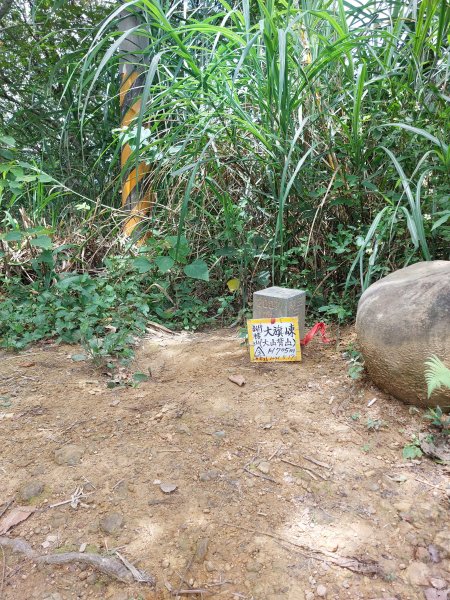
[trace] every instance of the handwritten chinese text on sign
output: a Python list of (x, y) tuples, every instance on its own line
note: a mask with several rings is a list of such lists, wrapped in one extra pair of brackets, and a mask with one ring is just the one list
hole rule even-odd
[(247, 321), (249, 345), (251, 361), (257, 362), (280, 361), (301, 361), (300, 337), (298, 321), (298, 317), (283, 317), (279, 318), (252, 319)]

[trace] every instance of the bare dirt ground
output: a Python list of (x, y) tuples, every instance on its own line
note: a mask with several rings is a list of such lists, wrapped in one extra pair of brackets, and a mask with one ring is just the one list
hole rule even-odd
[[(72, 362), (73, 348), (41, 344), (22, 356), (1, 356), (0, 387), (0, 511), (8, 515), (17, 505), (37, 507), (31, 516), (4, 535), (29, 542), (40, 555), (77, 551), (113, 556), (116, 551), (141, 570), (156, 577), (156, 588), (143, 583), (122, 583), (84, 564), (47, 565), (0, 548), (0, 600), (140, 599), (219, 598), (234, 600), (373, 599), (445, 600), (450, 583), (449, 468), (425, 458), (405, 462), (401, 450), (412, 434), (426, 429), (422, 416), (365, 382), (356, 383), (349, 379), (342, 351), (353, 334), (349, 330), (339, 348), (314, 340), (304, 351), (303, 363), (251, 364), (234, 331), (216, 331), (202, 334), (156, 335), (143, 342), (133, 369), (153, 374), (151, 379), (138, 387), (106, 388), (106, 378), (88, 362)], [(77, 487), (87, 495), (78, 506), (48, 506), (70, 499)], [(230, 375), (241, 375), (247, 381), (242, 388), (227, 380)], [(380, 425), (379, 430), (367, 428), (368, 418)]]

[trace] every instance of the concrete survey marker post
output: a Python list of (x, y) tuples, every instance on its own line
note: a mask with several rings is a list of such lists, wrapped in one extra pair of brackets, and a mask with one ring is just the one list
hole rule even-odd
[(250, 358), (252, 362), (286, 361), (301, 361), (300, 336), (297, 317), (283, 317), (285, 318), (253, 319), (247, 321), (248, 335), (250, 354)]
[(273, 318), (298, 317), (298, 325), (301, 339), (305, 334), (305, 308), (306, 292), (301, 290), (292, 289), (274, 286), (253, 293), (253, 319)]

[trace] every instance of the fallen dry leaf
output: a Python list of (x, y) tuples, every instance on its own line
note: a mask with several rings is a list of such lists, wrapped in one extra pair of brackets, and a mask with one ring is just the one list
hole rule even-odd
[(26, 507), (22, 506), (15, 507), (0, 520), (0, 535), (3, 535), (9, 531), (13, 527), (23, 521), (27, 519), (35, 510), (34, 508)]
[(246, 382), (243, 376), (239, 375), (232, 375), (228, 377), (229, 381), (230, 381), (241, 387), (246, 383)]
[(24, 368), (29, 368), (35, 366), (35, 362), (29, 362), (27, 363), (19, 363), (19, 367)]
[(430, 437), (428, 434), (421, 433), (419, 436), (420, 446), (423, 452), (430, 457), (439, 459), (444, 463), (450, 464), (450, 441), (448, 440), (448, 436), (442, 433), (434, 435), (431, 442)]

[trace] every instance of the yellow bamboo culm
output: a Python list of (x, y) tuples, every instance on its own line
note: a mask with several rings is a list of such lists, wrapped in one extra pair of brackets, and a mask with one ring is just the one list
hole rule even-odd
[[(133, 166), (131, 158), (133, 153), (129, 143), (125, 143), (122, 147), (121, 154), (121, 164), (122, 170), (126, 169), (128, 164), (128, 171), (124, 177), (122, 188), (122, 208), (131, 214), (125, 221), (122, 227), (123, 232), (127, 237), (131, 236), (135, 228), (144, 221), (151, 211), (152, 201), (152, 195), (145, 180), (149, 172), (149, 166), (143, 162)], [(142, 75), (135, 69), (129, 74), (123, 73), (121, 78), (120, 101), (122, 120), (121, 118), (121, 127), (129, 127), (139, 114), (141, 107), (140, 91), (142, 87)], [(141, 246), (149, 235), (144, 235), (136, 243)]]

